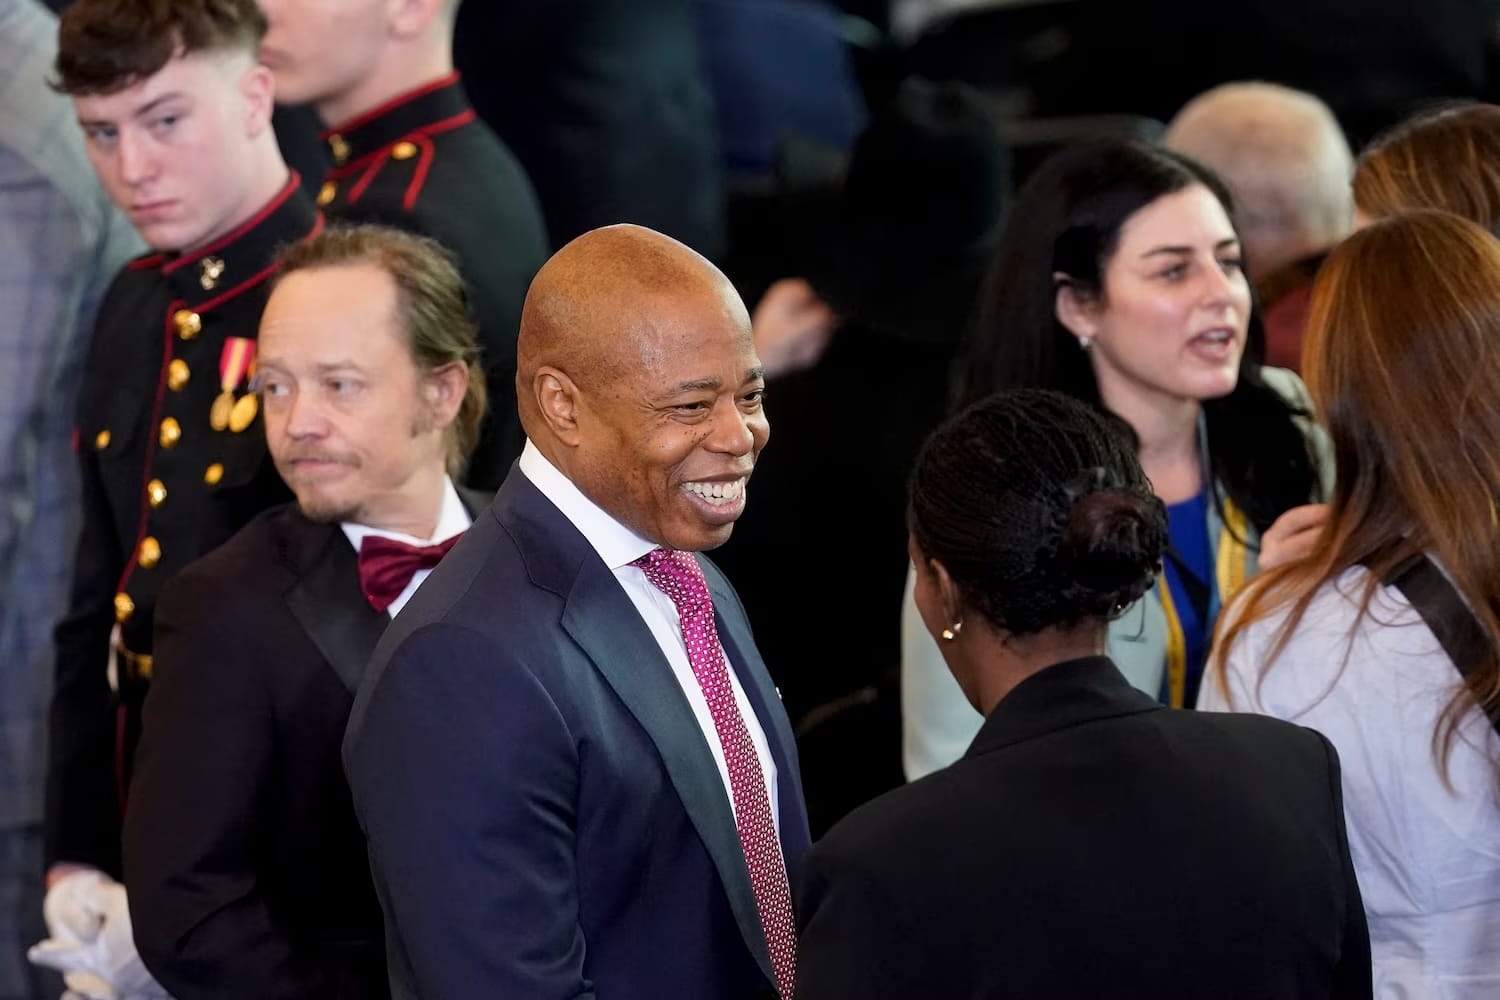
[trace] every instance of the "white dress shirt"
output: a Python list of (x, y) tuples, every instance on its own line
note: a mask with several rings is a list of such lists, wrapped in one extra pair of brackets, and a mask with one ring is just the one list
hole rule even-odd
[(1226, 700), (1213, 673), (1206, 676), (1199, 695), (1199, 709), (1250, 711), (1286, 719), (1322, 732), (1338, 749), (1351, 853), (1369, 922), (1376, 1000), (1471, 1000), (1500, 997), (1500, 798), (1496, 791), (1496, 762), (1500, 760), (1500, 739), (1482, 712), (1469, 711), (1447, 762), (1453, 792), (1444, 787), (1432, 745), (1439, 718), (1461, 683), (1457, 669), (1415, 610), (1393, 587), (1378, 590), (1368, 615), (1356, 621), (1359, 597), (1369, 578), (1366, 570), (1356, 567), (1320, 590), (1274, 665), (1262, 670), (1285, 614), (1254, 622), (1230, 651), (1226, 664), (1230, 698)]
[[(578, 529), (608, 567), (652, 633), (687, 700), (715, 760), (732, 811), (734, 805), (727, 762), (707, 701), (689, 661), (679, 615), (672, 600), (648, 580), (643, 570), (630, 564), (659, 546), (634, 533), (592, 502), (528, 440), (518, 463), (522, 474)], [(731, 664), (725, 663), (736, 705), (751, 736), (765, 780), (773, 820), (779, 836), (778, 776), (762, 727)]]
[[(451, 479), (446, 476), (442, 504), (434, 533), (430, 538), (425, 539), (350, 522), (342, 522), (340, 526), (357, 553), (365, 537), (373, 535), (420, 547), (436, 544), (463, 533), (471, 524), (471, 519), (461, 500)], [(388, 607), (387, 612), (392, 619), (400, 612), (432, 571), (423, 569), (416, 572), (407, 586)]]

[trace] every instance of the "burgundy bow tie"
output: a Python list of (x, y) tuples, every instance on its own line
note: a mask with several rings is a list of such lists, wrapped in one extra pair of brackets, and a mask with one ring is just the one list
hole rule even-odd
[(377, 535), (367, 535), (362, 541), (358, 554), (358, 569), (364, 595), (374, 610), (383, 613), (407, 587), (417, 571), (433, 568), (453, 546), (461, 535), (455, 535), (442, 542), (427, 546), (417, 546)]

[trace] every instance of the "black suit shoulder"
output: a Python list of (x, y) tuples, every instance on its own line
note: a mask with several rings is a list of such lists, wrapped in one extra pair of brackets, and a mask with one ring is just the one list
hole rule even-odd
[(243, 605), (281, 596), (281, 591), (292, 579), (281, 560), (275, 557), (284, 547), (284, 526), (297, 516), (296, 503), (286, 503), (267, 509), (254, 517), (222, 545), (190, 563), (164, 586), (162, 604), (175, 608), (186, 606), (214, 606), (242, 616)]
[[(1162, 983), (1175, 983), (1177, 996), (1290, 997), (1368, 996), (1368, 940), (1345, 837), (1336, 759), (1321, 735), (1277, 720), (1156, 709), (1094, 718), (1009, 742), (993, 716), (966, 758), (853, 811), (810, 851), (799, 879), (799, 998), (862, 996), (1076, 997), (1146, 995)], [(985, 972), (1004, 967), (1004, 988)], [(1091, 942), (1086, 951), (1067, 948), (1067, 940)]]
[(1316, 731), (1277, 719), (1257, 715), (1161, 710), (1092, 721), (984, 754), (969, 756), (859, 807), (832, 828), (817, 849), (878, 862), (923, 841), (941, 841), (946, 834), (937, 817), (959, 821), (965, 816), (1021, 794), (1045, 794), (1048, 773), (1094, 755), (1088, 745), (1098, 739), (1100, 755), (1109, 747), (1137, 744), (1139, 752), (1098, 763), (1117, 772), (1135, 771), (1132, 780), (1168, 779), (1165, 770), (1152, 766), (1152, 752), (1167, 745), (1196, 751), (1191, 766), (1207, 783), (1213, 770), (1224, 780), (1226, 794), (1243, 783), (1262, 788), (1273, 782), (1285, 793), (1325, 799), (1338, 771), (1330, 765), (1331, 744)]

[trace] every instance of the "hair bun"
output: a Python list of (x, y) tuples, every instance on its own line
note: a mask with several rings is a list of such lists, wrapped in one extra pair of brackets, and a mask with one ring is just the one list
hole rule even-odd
[(1104, 487), (1077, 496), (1067, 513), (1058, 550), (1057, 574), (1077, 606), (1106, 617), (1139, 599), (1153, 584), (1166, 543), (1166, 511), (1160, 499), (1143, 491)]

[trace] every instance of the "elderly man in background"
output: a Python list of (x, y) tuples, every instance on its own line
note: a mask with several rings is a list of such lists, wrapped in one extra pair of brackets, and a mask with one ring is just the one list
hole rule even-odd
[(1245, 245), (1248, 271), (1255, 284), (1267, 328), (1267, 363), (1295, 370), (1299, 368), (1302, 337), (1312, 280), (1325, 254), (1349, 233), (1353, 221), (1350, 182), (1353, 166), (1349, 146), (1330, 108), (1313, 95), (1271, 83), (1239, 82), (1216, 87), (1189, 102), (1169, 124), (1165, 145), (1200, 161), (1220, 175), (1233, 194), (1237, 227)]

